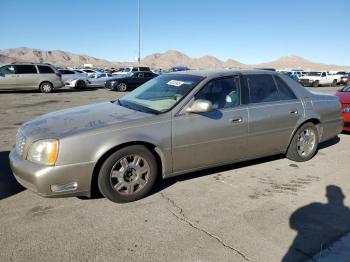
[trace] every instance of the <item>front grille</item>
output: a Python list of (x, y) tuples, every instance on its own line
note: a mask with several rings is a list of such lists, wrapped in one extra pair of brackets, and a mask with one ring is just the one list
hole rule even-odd
[(300, 79), (299, 81), (303, 83), (308, 83), (311, 81), (308, 79)]
[(350, 128), (350, 122), (344, 122), (344, 127), (346, 128)]
[(16, 150), (18, 155), (22, 157), (23, 157), (23, 155), (26, 143), (27, 138), (26, 137), (21, 130), (20, 128), (17, 132), (16, 139)]

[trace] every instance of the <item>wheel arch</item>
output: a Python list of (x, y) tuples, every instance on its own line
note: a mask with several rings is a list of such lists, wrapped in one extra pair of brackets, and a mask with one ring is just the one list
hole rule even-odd
[(97, 181), (100, 169), (105, 160), (112, 154), (117, 151), (128, 146), (137, 145), (142, 145), (146, 147), (154, 156), (156, 159), (159, 172), (158, 175), (162, 174), (163, 179), (164, 177), (165, 163), (164, 156), (160, 148), (153, 144), (149, 142), (143, 141), (134, 141), (130, 142), (126, 142), (113, 147), (108, 150), (101, 155), (95, 165), (93, 171), (91, 181), (90, 190), (92, 198), (94, 196), (100, 195), (99, 189), (98, 188)]
[(319, 138), (321, 139), (322, 135), (322, 128), (320, 119), (316, 118), (317, 117), (314, 117), (306, 119), (305, 120), (298, 124), (298, 125), (293, 131), (289, 139), (289, 141), (288, 146), (286, 150), (288, 150), (289, 147), (295, 134), (300, 128), (302, 126), (307, 123), (311, 123), (315, 125), (317, 129)]
[(38, 88), (39, 86), (39, 90), (40, 88), (43, 83), (48, 83), (52, 85), (53, 88), (53, 83), (50, 81), (48, 80), (44, 80), (40, 82)]

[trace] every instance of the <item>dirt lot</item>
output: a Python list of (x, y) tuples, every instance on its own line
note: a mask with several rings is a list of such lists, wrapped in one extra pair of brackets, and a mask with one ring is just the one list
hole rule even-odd
[[(45, 113), (74, 106), (116, 99), (121, 93), (101, 90), (75, 92), (68, 90), (62, 90), (52, 94), (41, 94), (33, 92), (16, 93), (6, 92), (0, 94), (0, 261), (282, 261), (292, 261), (305, 260), (314, 252), (350, 231), (350, 203), (349, 156), (350, 134), (342, 134), (337, 138), (321, 145), (317, 156), (307, 163), (295, 163), (279, 156), (262, 159), (189, 174), (161, 182), (149, 197), (130, 204), (115, 204), (103, 198), (86, 200), (76, 198), (56, 199), (46, 199), (20, 187), (14, 179), (8, 164), (8, 153), (15, 141), (16, 129), (24, 122)], [(333, 93), (335, 88), (317, 88), (317, 91)]]

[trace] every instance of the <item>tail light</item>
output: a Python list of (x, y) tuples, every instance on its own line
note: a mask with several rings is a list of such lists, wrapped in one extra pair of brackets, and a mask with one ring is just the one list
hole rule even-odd
[(62, 78), (62, 74), (60, 73), (56, 73), (56, 75), (60, 80)]

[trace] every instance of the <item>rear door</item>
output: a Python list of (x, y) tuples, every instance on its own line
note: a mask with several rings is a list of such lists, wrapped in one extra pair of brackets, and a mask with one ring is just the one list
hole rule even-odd
[(16, 86), (17, 81), (17, 77), (15, 73), (15, 69), (13, 65), (9, 65), (1, 67), (0, 68), (0, 89), (10, 89)]
[(173, 165), (174, 173), (179, 173), (184, 171), (203, 167), (207, 167), (219, 164), (226, 163), (245, 158), (246, 154), (246, 141), (248, 130), (248, 112), (246, 106), (241, 104), (241, 93), (240, 80), (239, 76), (234, 76), (211, 80), (194, 96), (189, 105), (193, 100), (202, 99), (211, 101), (213, 105), (213, 110), (209, 112), (192, 114), (180, 113), (173, 118), (173, 142), (172, 140)]
[(15, 65), (15, 69), (17, 77), (17, 81), (16, 85), (19, 87), (39, 87), (39, 78), (36, 66), (34, 65)]
[(248, 106), (249, 118), (249, 131), (248, 142), (249, 152), (251, 157), (256, 157), (283, 152), (288, 146), (292, 133), (303, 114), (304, 110), (301, 102), (283, 80), (280, 76), (274, 76), (270, 74), (250, 74), (245, 76), (245, 82), (249, 89), (249, 102)]

